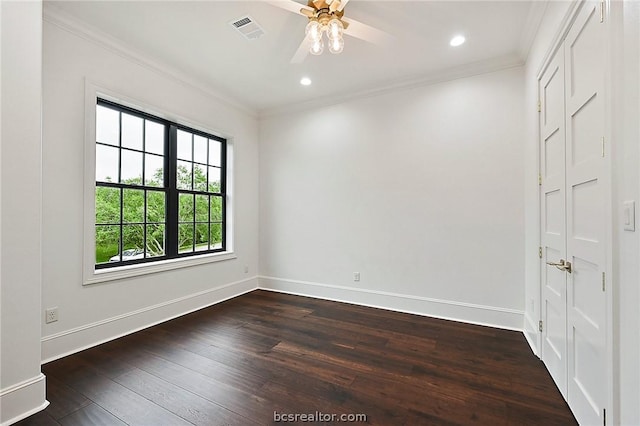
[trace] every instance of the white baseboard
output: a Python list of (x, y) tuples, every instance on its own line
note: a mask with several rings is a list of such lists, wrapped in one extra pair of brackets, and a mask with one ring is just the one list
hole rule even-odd
[(250, 278), (203, 291), (142, 309), (51, 335), (42, 338), (42, 363), (49, 362), (80, 351), (135, 332), (198, 310), (204, 308), (257, 289), (258, 278), (254, 276)]
[(7, 426), (17, 422), (46, 408), (50, 404), (45, 398), (46, 387), (45, 384), (45, 377), (41, 372), (38, 376), (9, 387), (5, 389), (0, 390), (0, 426)]
[(540, 357), (538, 345), (538, 328), (536, 322), (531, 318), (525, 314), (524, 328), (523, 333), (532, 351), (536, 356)]
[(349, 303), (407, 313), (505, 329), (523, 332), (524, 312), (519, 310), (474, 304), (380, 291), (355, 288), (319, 283), (263, 276), (259, 276), (259, 289)]

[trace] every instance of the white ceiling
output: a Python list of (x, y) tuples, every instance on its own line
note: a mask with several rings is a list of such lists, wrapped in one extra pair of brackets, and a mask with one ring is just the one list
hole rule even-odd
[[(148, 59), (178, 71), (205, 88), (260, 114), (265, 114), (310, 101), (340, 97), (401, 85), (409, 81), (426, 80), (523, 62), (544, 10), (545, 2), (537, 1), (375, 1), (351, 0), (345, 9), (345, 16), (375, 27), (392, 35), (393, 41), (384, 47), (346, 36), (343, 54), (333, 55), (327, 52), (320, 56), (309, 55), (302, 64), (291, 64), (290, 60), (303, 38), (306, 18), (260, 1), (59, 1), (47, 4), (49, 13), (58, 13), (118, 40), (132, 51)], [(249, 14), (267, 33), (257, 40), (246, 40), (228, 22)], [(468, 42), (457, 48), (449, 47), (449, 41), (455, 34), (464, 34)], [(314, 83), (308, 87), (300, 86), (299, 81), (302, 76), (309, 76)]]

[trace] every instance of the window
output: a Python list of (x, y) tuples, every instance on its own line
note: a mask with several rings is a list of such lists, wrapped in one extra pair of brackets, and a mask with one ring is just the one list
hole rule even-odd
[(96, 269), (225, 251), (226, 185), (226, 140), (98, 98), (96, 108), (95, 265)]

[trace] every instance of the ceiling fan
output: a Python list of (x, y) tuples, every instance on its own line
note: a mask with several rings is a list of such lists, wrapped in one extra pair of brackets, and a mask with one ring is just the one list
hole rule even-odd
[(305, 30), (305, 37), (292, 58), (291, 63), (302, 63), (309, 53), (318, 55), (324, 51), (323, 33), (327, 39), (330, 53), (341, 53), (344, 45), (343, 34), (377, 44), (383, 44), (391, 39), (390, 35), (382, 31), (344, 16), (344, 9), (349, 0), (309, 0), (306, 7), (293, 0), (269, 1), (268, 3), (285, 10), (305, 16), (309, 21)]

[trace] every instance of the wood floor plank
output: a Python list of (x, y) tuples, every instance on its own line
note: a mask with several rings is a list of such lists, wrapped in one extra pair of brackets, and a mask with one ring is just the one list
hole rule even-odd
[[(383, 404), (372, 404), (370, 398), (351, 389), (347, 386), (325, 381), (318, 378), (311, 370), (307, 375), (299, 374), (292, 377), (284, 384), (276, 381), (268, 382), (258, 393), (265, 398), (271, 400), (278, 411), (290, 412), (307, 412), (317, 410), (327, 413), (344, 414), (365, 414), (369, 424), (398, 424), (404, 421), (405, 412), (396, 406), (390, 408), (387, 403)], [(320, 394), (323, 398), (317, 398)]]
[(47, 411), (42, 411), (35, 414), (17, 423), (18, 425), (23, 426), (60, 426), (60, 423), (53, 418)]
[(183, 424), (224, 425), (274, 424), (274, 413), (366, 414), (366, 425), (576, 425), (575, 420), (540, 360), (533, 355), (521, 333), (329, 301), (258, 290), (145, 330), (50, 363), (42, 367), (48, 379), (48, 395), (51, 405), (44, 411), (18, 424), (25, 425), (75, 425), (110, 424), (175, 425)]
[[(241, 390), (245, 388), (225, 379), (225, 374), (220, 374), (220, 370), (242, 372), (242, 380), (253, 382), (250, 388), (254, 389), (262, 385), (255, 382), (273, 379), (285, 383), (291, 375), (303, 373), (311, 369), (322, 379), (329, 379), (341, 383), (351, 383), (355, 377), (355, 373), (339, 366), (328, 364), (319, 359), (314, 360), (314, 365), (309, 365), (309, 359), (299, 359), (289, 356), (284, 356), (276, 351), (260, 351), (248, 350), (243, 347), (224, 346), (216, 346), (208, 340), (206, 335), (193, 334), (190, 341), (183, 341), (178, 346), (183, 349), (191, 352), (210, 360), (220, 367), (214, 377)], [(159, 339), (157, 335), (150, 338), (155, 340), (154, 349), (148, 349), (149, 353), (154, 353), (167, 359), (166, 349), (160, 349), (165, 340), (171, 338), (164, 336)], [(192, 364), (187, 365), (182, 362), (177, 362), (190, 368), (194, 365)], [(136, 345), (148, 348), (143, 342)]]
[(156, 335), (152, 337), (146, 336), (141, 340), (128, 340), (127, 344), (130, 349), (127, 350), (128, 354), (139, 356), (134, 358), (122, 358), (133, 365), (140, 366), (141, 359), (144, 366), (144, 354), (150, 354), (210, 377), (222, 383), (243, 391), (251, 391), (263, 385), (267, 379), (265, 377), (231, 367), (219, 362), (198, 354), (188, 349), (188, 346), (172, 344), (165, 339), (158, 339)]
[(89, 425), (94, 426), (127, 426), (124, 422), (119, 419), (96, 404), (92, 403), (60, 419), (59, 421), (62, 426), (85, 426)]
[(249, 419), (261, 419), (268, 418), (272, 413), (272, 408), (270, 403), (252, 393), (239, 390), (220, 382), (213, 378), (153, 355), (138, 356), (138, 360), (131, 360), (142, 369), (150, 374), (221, 406), (233, 412)]
[(230, 411), (225, 408), (197, 395), (183, 389), (173, 384), (141, 370), (136, 370), (124, 374), (113, 380), (191, 423), (195, 425), (208, 426), (216, 424), (247, 426), (255, 424), (253, 421)]
[(84, 396), (75, 391), (53, 376), (47, 376), (46, 380), (47, 398), (50, 403), (50, 407), (47, 411), (50, 416), (58, 420), (63, 417), (86, 406), (91, 404), (91, 401)]
[[(386, 401), (387, 404), (391, 403), (406, 410), (410, 410), (415, 413), (421, 413), (426, 416), (435, 414), (460, 424), (469, 424), (474, 423), (492, 425), (507, 424), (508, 415), (507, 406), (504, 401), (486, 398), (465, 389), (457, 389), (459, 392), (451, 392), (451, 388), (443, 390), (440, 386), (434, 385), (427, 390), (421, 390), (415, 387), (413, 392), (406, 392), (406, 387), (400, 382), (371, 376), (373, 377), (358, 377), (350, 387), (350, 388), (377, 400)], [(442, 416), (445, 412), (447, 416)]]
[(165, 409), (153, 403), (146, 398), (134, 392), (106, 377), (98, 375), (89, 375), (73, 384), (74, 388), (127, 424), (144, 426), (169, 424), (174, 426), (191, 425), (187, 421)]

